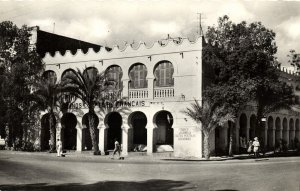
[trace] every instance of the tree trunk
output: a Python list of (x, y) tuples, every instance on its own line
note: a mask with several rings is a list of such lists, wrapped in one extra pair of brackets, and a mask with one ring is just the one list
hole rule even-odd
[(102, 153), (100, 153), (97, 139), (96, 130), (94, 117), (92, 112), (89, 112), (88, 116), (89, 128), (92, 142), (93, 148), (94, 153), (92, 154), (96, 155), (100, 155)]
[(206, 160), (209, 160), (210, 158), (210, 150), (209, 137), (209, 133), (204, 133), (204, 156)]
[(54, 121), (54, 116), (51, 112), (49, 118), (50, 134), (50, 152), (55, 152), (56, 148), (56, 129)]

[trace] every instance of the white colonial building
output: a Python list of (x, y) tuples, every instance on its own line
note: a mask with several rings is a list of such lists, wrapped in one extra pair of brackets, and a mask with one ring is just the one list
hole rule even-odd
[[(78, 69), (88, 72), (93, 71), (104, 72), (106, 76), (118, 82), (122, 97), (127, 98), (126, 102), (115, 107), (101, 105), (96, 107), (98, 140), (101, 153), (113, 149), (115, 137), (122, 143), (124, 156), (133, 151), (145, 148), (148, 155), (157, 152), (170, 152), (176, 157), (202, 157), (203, 145), (201, 126), (197, 125), (194, 121), (183, 114), (182, 110), (188, 107), (195, 100), (202, 101), (202, 88), (209, 80), (208, 73), (202, 65), (202, 38), (198, 38), (193, 42), (185, 38), (163, 40), (150, 45), (141, 43), (136, 47), (127, 44), (122, 50), (116, 46), (111, 49), (102, 47), (94, 51), (95, 47), (84, 50), (80, 48), (76, 51), (58, 51), (45, 54), (43, 60), (46, 65), (46, 76), (52, 76), (56, 83), (60, 81), (68, 71)], [(57, 137), (62, 139), (64, 149), (82, 151), (92, 149), (86, 114), (89, 110), (77, 99), (69, 108), (60, 112), (60, 117), (57, 121)], [(300, 136), (299, 122), (300, 117), (298, 112), (290, 111), (281, 111), (267, 115), (265, 128), (258, 131), (265, 148), (273, 149), (281, 138), (292, 147), (294, 139), (299, 140)], [(213, 153), (219, 154), (228, 151), (230, 130), (233, 132), (233, 146), (234, 152), (240, 152), (240, 136), (246, 137), (246, 141), (254, 138), (254, 131), (256, 122), (255, 105), (249, 104), (239, 115), (235, 123), (229, 129), (229, 124), (224, 127), (218, 127), (213, 134), (211, 141)], [(280, 71), (282, 80), (293, 86), (297, 95), (299, 90), (297, 85), (299, 77), (286, 71)], [(42, 116), (41, 145), (49, 140), (47, 133), (47, 114)]]
[[(184, 115), (181, 111), (190, 105), (194, 100), (201, 100), (202, 90), (202, 38), (198, 38), (195, 42), (191, 42), (187, 39), (180, 38), (160, 41), (148, 46), (143, 43), (134, 48), (127, 44), (121, 51), (117, 46), (110, 50), (102, 48), (96, 53), (92, 48), (85, 52), (79, 50), (74, 54), (67, 50), (64, 54), (58, 51), (52, 56), (47, 52), (43, 60), (46, 64), (46, 73), (57, 78), (57, 82), (61, 80), (66, 73), (70, 70), (82, 70), (104, 72), (108, 77), (118, 81), (122, 89), (122, 97), (127, 98), (126, 107), (120, 105), (114, 109), (109, 107), (105, 109), (96, 108), (96, 113), (99, 120), (98, 126), (99, 142), (99, 148), (102, 153), (113, 148), (113, 141), (115, 137), (122, 143), (123, 149), (123, 154), (126, 155), (138, 145), (145, 145), (148, 153), (169, 151), (174, 152), (174, 156), (187, 156), (202, 157), (202, 135), (200, 127)], [(89, 111), (77, 100), (67, 111), (61, 112), (61, 119), (57, 120), (58, 127), (57, 136), (63, 140), (65, 149), (76, 148), (77, 152), (91, 149), (91, 144), (86, 121), (85, 114)]]

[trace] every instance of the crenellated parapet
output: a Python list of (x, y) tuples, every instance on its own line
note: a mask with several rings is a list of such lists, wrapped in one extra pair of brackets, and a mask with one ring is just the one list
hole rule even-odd
[(149, 56), (177, 53), (181, 54), (182, 57), (185, 52), (198, 51), (202, 51), (202, 39), (198, 38), (193, 42), (186, 38), (179, 38), (178, 40), (170, 39), (155, 42), (152, 44), (147, 45), (145, 42), (141, 42), (136, 46), (131, 45), (126, 43), (122, 49), (118, 46), (113, 46), (111, 50), (101, 47), (99, 51), (95, 51), (93, 48), (89, 48), (87, 52), (83, 52), (83, 50), (79, 49), (75, 52), (72, 52), (68, 50), (64, 53), (57, 51), (52, 56), (50, 53), (46, 53), (43, 59), (47, 65), (56, 64), (64, 64), (74, 62), (83, 62), (100, 60), (117, 59), (131, 58), (147, 56), (151, 57)]

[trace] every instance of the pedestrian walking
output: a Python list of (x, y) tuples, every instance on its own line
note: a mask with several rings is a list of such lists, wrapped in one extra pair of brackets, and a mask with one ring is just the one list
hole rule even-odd
[(62, 155), (62, 143), (60, 139), (58, 139), (57, 142), (57, 157), (61, 157)]
[(258, 137), (255, 137), (253, 143), (252, 142), (253, 148), (253, 150), (255, 158), (258, 158), (259, 156), (260, 142), (259, 144)]
[(115, 137), (114, 142), (115, 140), (114, 145), (114, 149), (112, 159), (114, 159), (114, 156), (117, 152), (120, 160), (121, 158), (120, 156), (121, 152), (121, 148), (120, 144)]

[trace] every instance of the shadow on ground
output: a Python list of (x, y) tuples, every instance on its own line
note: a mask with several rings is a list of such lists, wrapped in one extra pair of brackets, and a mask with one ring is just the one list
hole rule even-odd
[(150, 180), (139, 182), (114, 181), (103, 181), (92, 184), (66, 183), (68, 184), (51, 185), (44, 183), (37, 184), (9, 185), (0, 185), (0, 190), (3, 191), (61, 191), (65, 190), (80, 191), (130, 191), (172, 191), (182, 191), (186, 190), (189, 191), (198, 190), (197, 188), (184, 181), (161, 180), (157, 180), (153, 179), (155, 180)]

